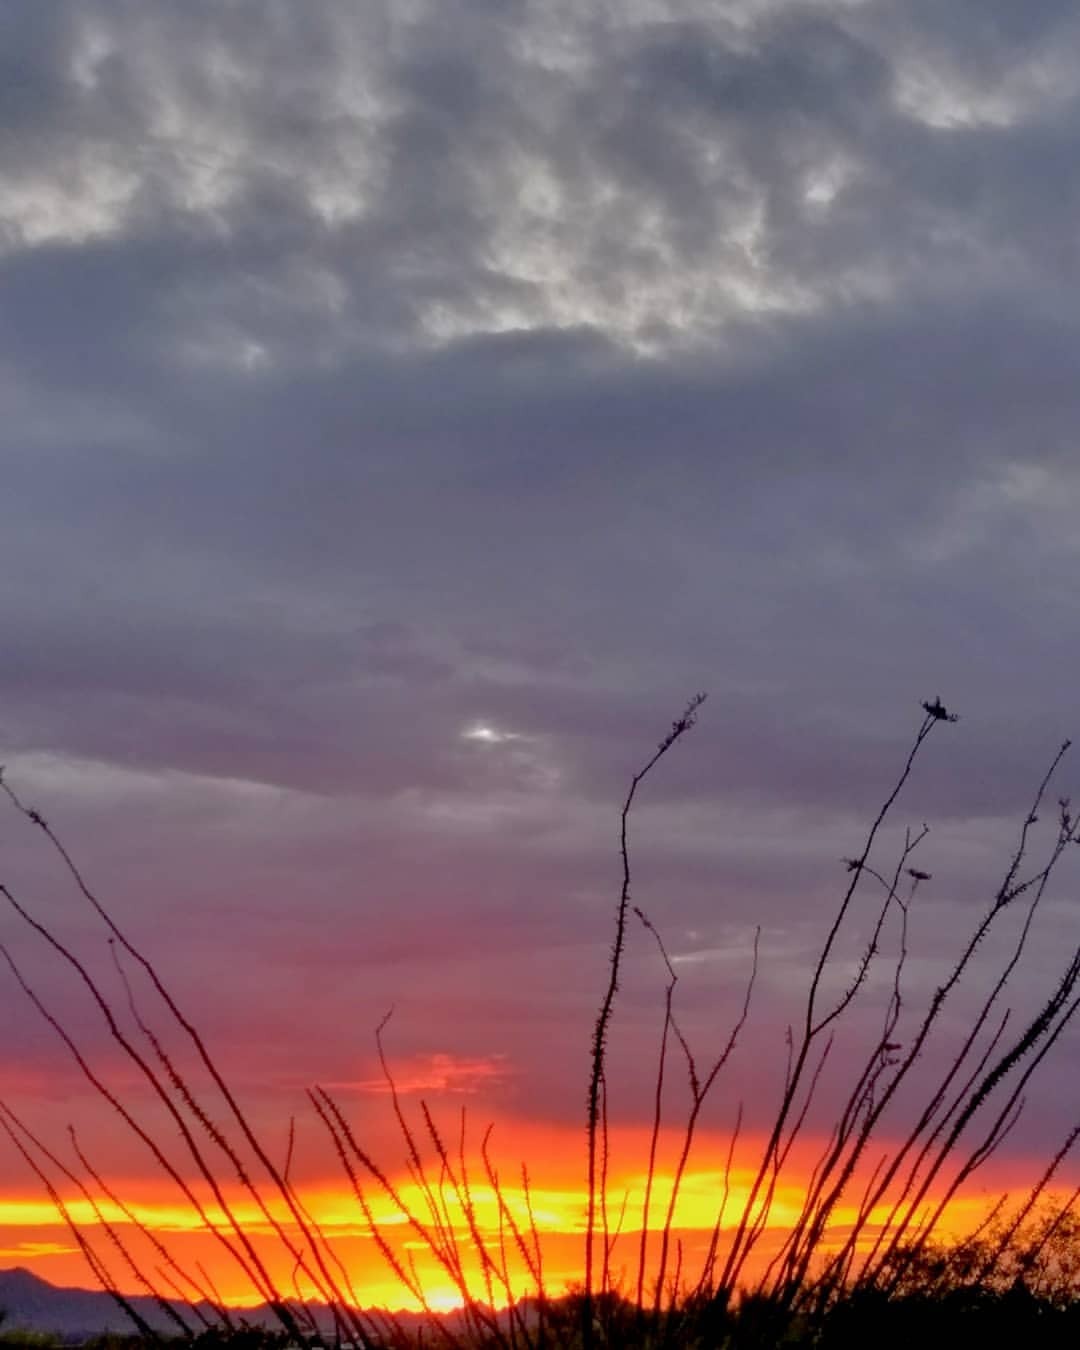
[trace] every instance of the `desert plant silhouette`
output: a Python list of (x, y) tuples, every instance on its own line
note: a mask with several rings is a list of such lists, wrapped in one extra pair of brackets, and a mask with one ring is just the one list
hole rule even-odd
[[(744, 1105), (737, 1105), (705, 1254), (692, 1268), (678, 1228), (679, 1204), (708, 1098), (727, 1071), (752, 1009), (759, 959), (758, 932), (735, 1021), (706, 1055), (694, 1049), (678, 1015), (678, 974), (657, 925), (632, 897), (631, 820), (644, 781), (693, 727), (705, 697), (699, 693), (632, 777), (619, 817), (619, 884), (610, 951), (587, 1058), (581, 1288), (568, 1292), (546, 1288), (543, 1233), (536, 1218), (527, 1166), (511, 1191), (491, 1157), (489, 1129), (473, 1144), (463, 1113), (451, 1134), (425, 1100), (407, 1112), (384, 1043), (385, 1020), (374, 1031), (388, 1107), (406, 1153), (406, 1176), (374, 1158), (330, 1091), (313, 1085), (306, 1097), (378, 1256), (421, 1312), (418, 1326), (370, 1304), (292, 1171), (293, 1135), (281, 1164), (223, 1074), (211, 1049), (150, 958), (122, 930), (53, 827), (0, 773), (0, 786), (13, 810), (41, 836), (100, 925), (112, 972), (111, 983), (5, 882), (0, 891), (12, 918), (54, 955), (88, 997), (113, 1047), (144, 1092), (116, 1087), (1, 940), (0, 953), (13, 984), (50, 1028), (80, 1073), (277, 1322), (284, 1341), (307, 1344), (498, 1346), (699, 1345), (853, 1344), (899, 1308), (911, 1329), (934, 1307), (1058, 1325), (1076, 1316), (1080, 1187), (1062, 1198), (1052, 1188), (1080, 1133), (1080, 1123), (1047, 1147), (1047, 1160), (1020, 1201), (1003, 1197), (962, 1242), (944, 1243), (943, 1223), (953, 1202), (1016, 1127), (1031, 1080), (1046, 1064), (1080, 1006), (1080, 944), (1069, 953), (1023, 1024), (1013, 1026), (1006, 992), (1039, 919), (1047, 887), (1080, 829), (1067, 796), (1057, 799), (1052, 835), (1035, 861), (1036, 827), (1069, 743), (1061, 745), (1039, 783), (989, 900), (924, 1006), (909, 1007), (903, 989), (914, 901), (933, 875), (914, 861), (928, 829), (908, 830), (888, 863), (880, 862), (885, 826), (929, 739), (959, 720), (937, 697), (926, 701), (912, 741), (855, 854), (837, 862), (843, 884), (809, 972), (801, 1014), (788, 1033), (779, 1101), (741, 1186), (732, 1183)], [(199, 1262), (184, 1259), (95, 1164), (72, 1124), (61, 1147), (0, 1100), (0, 1127), (50, 1198), (94, 1275), (145, 1338), (234, 1339), (253, 1334)], [(635, 927), (652, 947), (665, 976), (640, 1219), (629, 1269), (612, 1259), (626, 1215), (611, 1224), (608, 1051), (628, 938)], [(802, 1162), (801, 1206), (782, 1226), (772, 1222), (781, 1188), (795, 1173), (796, 1148), (814, 1145), (808, 1125), (841, 1024), (872, 1009), (868, 993), (880, 969), (886, 994), (870, 1044), (843, 1064), (844, 1083), (808, 1175)], [(394, 1240), (402, 1226), (459, 1295), (452, 1316), (433, 1308), (410, 1250)], [(943, 1016), (979, 951), (995, 964), (959, 1031)], [(872, 896), (868, 937), (840, 986), (835, 977), (857, 901)], [(687, 1104), (673, 1126), (666, 1121), (673, 1062), (686, 1077)], [(293, 1274), (286, 1289), (266, 1253), (269, 1240)], [(659, 1177), (660, 1139), (674, 1143), (672, 1173)], [(135, 1293), (148, 1295), (161, 1316), (150, 1319)], [(995, 948), (1005, 914), (1018, 918)], [(886, 957), (885, 932), (895, 931), (896, 952)]]

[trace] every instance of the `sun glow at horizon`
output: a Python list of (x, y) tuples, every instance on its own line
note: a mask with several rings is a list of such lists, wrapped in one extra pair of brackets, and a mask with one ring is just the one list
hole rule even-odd
[[(519, 1175), (485, 1174), (481, 1162), (471, 1162), (467, 1200), (448, 1183), (436, 1189), (441, 1222), (459, 1240), (469, 1291), (482, 1302), (492, 1299), (473, 1240), (477, 1235), (495, 1251), (502, 1247), (515, 1298), (534, 1292), (535, 1282), (514, 1238), (513, 1225), (527, 1243), (539, 1248), (547, 1292), (556, 1295), (583, 1277), (586, 1195), (583, 1185), (568, 1184), (565, 1172), (581, 1142), (578, 1131), (560, 1131), (561, 1152), (552, 1149), (525, 1187)], [(349, 1187), (329, 1180), (298, 1188), (305, 1210), (342, 1261), (360, 1304), (416, 1312), (424, 1307), (393, 1272), (386, 1252), (414, 1265), (427, 1307), (443, 1310), (461, 1305), (461, 1294), (432, 1253), (423, 1230), (433, 1222), (422, 1185), (406, 1173), (389, 1179), (399, 1205), (387, 1191), (364, 1193), (375, 1231)], [(163, 1182), (147, 1182), (123, 1208), (105, 1197), (64, 1196), (71, 1222), (107, 1248), (106, 1223), (137, 1251), (147, 1240), (137, 1232), (140, 1224), (168, 1247), (181, 1268), (205, 1267), (222, 1302), (233, 1308), (250, 1308), (266, 1302), (192, 1207), (165, 1195)], [(37, 1194), (0, 1196), (0, 1253), (55, 1284), (98, 1287), (66, 1225), (49, 1200)], [(681, 1242), (688, 1267), (703, 1257), (720, 1214), (723, 1233), (730, 1233), (749, 1197), (755, 1168), (741, 1159), (725, 1178), (725, 1151), (712, 1139), (699, 1165), (687, 1170), (671, 1217), (671, 1233)], [(224, 1191), (227, 1205), (279, 1288), (289, 1296), (318, 1299), (317, 1285), (295, 1270), (275, 1226), (302, 1247), (301, 1233), (281, 1196), (266, 1200), (266, 1210), (234, 1184)], [(613, 1274), (627, 1285), (636, 1270), (644, 1217), (645, 1174), (639, 1169), (613, 1169), (609, 1177), (607, 1214)], [(810, 1171), (801, 1169), (776, 1187), (758, 1250), (746, 1272), (756, 1278), (798, 1217)], [(985, 1215), (995, 1195), (960, 1194), (950, 1203), (939, 1229), (941, 1238), (962, 1237)], [(648, 1218), (651, 1269), (667, 1218), (673, 1183), (672, 1171), (659, 1169), (653, 1178)], [(858, 1214), (859, 1183), (835, 1210), (821, 1252), (842, 1239)], [(228, 1231), (228, 1217), (209, 1195), (198, 1194), (210, 1222)], [(874, 1208), (861, 1242), (871, 1241), (888, 1217), (887, 1204)], [(1019, 1198), (1027, 1185), (1002, 1187)], [(122, 1290), (126, 1285), (118, 1263), (113, 1274)]]

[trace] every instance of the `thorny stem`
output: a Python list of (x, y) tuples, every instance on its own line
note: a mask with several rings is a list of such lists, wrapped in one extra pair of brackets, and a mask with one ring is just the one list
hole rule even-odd
[(723, 1288), (731, 1288), (756, 1239), (761, 1226), (752, 1222), (759, 1195), (774, 1164), (783, 1134), (797, 1095), (814, 1040), (826, 1024), (850, 1005), (856, 991), (850, 990), (821, 1024), (815, 1025), (818, 993), (825, 969), (857, 888), (862, 868), (868, 859), (880, 829), (910, 776), (920, 749), (939, 721), (955, 720), (955, 715), (946, 712), (938, 699), (932, 704), (924, 704), (925, 714), (898, 779), (879, 810), (868, 832), (861, 852), (851, 868), (851, 877), (814, 968), (807, 996), (802, 1035), (774, 1123), (738, 1223), (721, 1278)]
[(628, 838), (629, 817), (638, 787), (658, 762), (694, 724), (697, 712), (705, 700), (705, 694), (699, 693), (692, 698), (651, 757), (633, 777), (620, 814), (620, 852), (622, 867), (622, 884), (616, 911), (615, 933), (610, 960), (608, 981), (593, 1029), (590, 1073), (587, 1098), (587, 1210), (585, 1244), (585, 1288), (582, 1317), (583, 1342), (587, 1350), (593, 1344), (594, 1242), (597, 1218), (598, 1160), (601, 1085), (605, 1068), (607, 1034), (619, 981), (625, 938), (631, 879)]

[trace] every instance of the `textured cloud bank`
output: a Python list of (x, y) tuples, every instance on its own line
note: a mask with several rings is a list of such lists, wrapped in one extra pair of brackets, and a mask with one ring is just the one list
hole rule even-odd
[[(554, 1038), (583, 1051), (612, 892), (615, 809), (629, 773), (694, 688), (712, 692), (702, 727), (653, 783), (641, 825), (641, 899), (656, 911), (702, 1007), (720, 983), (734, 1004), (751, 925), (760, 919), (783, 987), (837, 887), (838, 864), (887, 785), (922, 698), (939, 692), (965, 713), (905, 801), (904, 820), (945, 822), (928, 846), (950, 935), (1008, 852), (1011, 822), (1074, 715), (1077, 426), (1075, 281), (1080, 22), (1066, 4), (472, 3), (11, 5), (0, 19), (0, 382), (2, 400), (0, 739), (11, 773), (59, 821), (129, 920), (182, 979), (201, 970), (208, 1023), (290, 1084), (307, 1067), (337, 1077), (393, 999), (405, 1052), (526, 1062)], [(580, 1052), (544, 1066), (529, 1110), (577, 1111)], [(60, 895), (8, 821), (14, 875), (62, 914)], [(40, 1053), (26, 1018), (11, 1072)], [(280, 1009), (300, 1004), (312, 1017), (306, 1041)], [(653, 1025), (644, 989), (626, 1025)], [(345, 1017), (357, 1040), (331, 1049)]]

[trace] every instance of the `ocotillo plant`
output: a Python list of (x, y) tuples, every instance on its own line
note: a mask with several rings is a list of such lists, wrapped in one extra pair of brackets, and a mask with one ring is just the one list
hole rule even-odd
[[(632, 778), (619, 816), (618, 855), (621, 869), (609, 956), (589, 1045), (584, 1152), (583, 1286), (572, 1317), (545, 1286), (544, 1238), (534, 1217), (527, 1167), (516, 1204), (493, 1162), (486, 1133), (474, 1152), (462, 1117), (450, 1131), (425, 1101), (411, 1117), (398, 1092), (379, 1026), (375, 1040), (407, 1173), (375, 1158), (331, 1093), (314, 1085), (307, 1099), (375, 1250), (426, 1318), (429, 1334), (445, 1345), (528, 1347), (606, 1343), (691, 1344), (711, 1316), (729, 1315), (741, 1289), (774, 1315), (822, 1320), (850, 1292), (902, 1298), (941, 1256), (940, 1235), (949, 1206), (1015, 1128), (1029, 1083), (1045, 1066), (1080, 1006), (1080, 945), (1067, 953), (1057, 976), (1023, 1024), (1013, 1028), (1006, 1004), (1010, 982), (1037, 926), (1048, 886), (1080, 829), (1067, 797), (1057, 800), (1054, 838), (1034, 863), (1035, 827), (1068, 744), (1056, 754), (1021, 822), (998, 884), (925, 1006), (909, 1006), (903, 987), (918, 899), (931, 877), (914, 861), (927, 830), (908, 831), (888, 865), (880, 862), (885, 826), (930, 739), (957, 720), (937, 698), (924, 703), (913, 741), (856, 851), (844, 861), (840, 894), (810, 968), (803, 1008), (788, 1037), (775, 1110), (736, 1204), (731, 1181), (744, 1115), (737, 1107), (703, 1258), (691, 1269), (678, 1230), (678, 1206), (710, 1095), (733, 1067), (735, 1046), (750, 1017), (759, 957), (757, 934), (736, 1018), (715, 1046), (695, 1051), (682, 1025), (676, 968), (654, 921), (632, 895), (630, 824), (643, 782), (692, 727), (704, 698), (698, 694)], [(45, 840), (101, 926), (115, 976), (112, 986), (10, 886), (0, 885), (8, 910), (86, 992), (110, 1039), (159, 1113), (114, 1086), (2, 941), (0, 951), (14, 984), (52, 1030), (83, 1076), (256, 1295), (268, 1304), (291, 1340), (405, 1345), (405, 1333), (390, 1314), (373, 1308), (292, 1173), (292, 1137), (283, 1163), (231, 1088), (207, 1043), (154, 964), (127, 936), (44, 816), (3, 782), (10, 805)], [(66, 1153), (1, 1102), (0, 1127), (51, 1197), (93, 1273), (147, 1336), (155, 1333), (129, 1296), (149, 1292), (180, 1336), (209, 1323), (229, 1329), (237, 1320), (204, 1267), (182, 1259), (95, 1164), (72, 1127)], [(628, 1210), (611, 1226), (609, 1123), (618, 1085), (608, 1082), (608, 1056), (627, 944), (637, 932), (652, 946), (664, 979), (652, 1108), (633, 1261), (621, 1287), (613, 1254)], [(1080, 1135), (1080, 1124), (1047, 1146), (1048, 1160), (1021, 1203), (1000, 1204), (957, 1252), (989, 1287), (1015, 1265), (1020, 1233), (1030, 1249), (1031, 1220)], [(877, 1034), (847, 1069), (808, 1178), (797, 1146), (811, 1144), (837, 1031), (855, 1016), (865, 1026), (873, 979), (882, 970), (886, 992)], [(386, 1205), (456, 1290), (462, 1311), (451, 1321), (431, 1308), (422, 1274), (379, 1217)], [(1019, 921), (959, 1033), (947, 1020), (959, 986), (1014, 913)], [(783, 1184), (802, 1180), (802, 1204), (769, 1253), (759, 1254)], [(243, 1216), (251, 1211), (287, 1259), (292, 1287), (284, 1289)], [(833, 979), (844, 939), (856, 930), (870, 933), (839, 993)], [(1075, 1192), (1053, 1209), (1043, 1247), (1072, 1228)], [(673, 1129), (667, 1122), (674, 1063), (686, 1079), (686, 1105)], [(87, 1230), (73, 1215), (72, 1196), (88, 1204), (96, 1222)], [(673, 1171), (661, 1177), (662, 1140), (673, 1148)], [(869, 928), (856, 927), (857, 908), (870, 896)], [(927, 1090), (915, 1070), (923, 1063), (938, 1066)], [(318, 1322), (307, 1300), (326, 1305), (327, 1321)], [(886, 956), (886, 931), (895, 934), (896, 953)], [(481, 1216), (480, 1190), (492, 1201), (488, 1217)], [(855, 1195), (854, 1218), (836, 1216)]]

